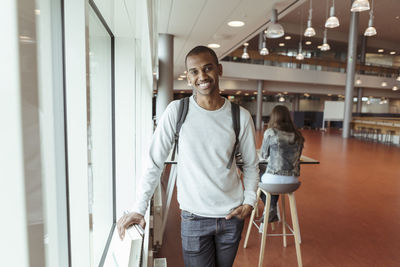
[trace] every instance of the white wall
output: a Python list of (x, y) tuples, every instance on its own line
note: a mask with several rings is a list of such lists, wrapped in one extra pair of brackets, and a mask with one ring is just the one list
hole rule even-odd
[(388, 103), (384, 104), (380, 104), (379, 102), (371, 103), (372, 104), (367, 104), (364, 102), (363, 101), (362, 109), (362, 113), (389, 113), (389, 105)]
[[(286, 68), (253, 64), (226, 62), (222, 62), (224, 70), (224, 76), (233, 78), (259, 80), (299, 83), (324, 85), (339, 86), (345, 86), (346, 78), (346, 74), (344, 73), (321, 71), (307, 70)], [(381, 88), (381, 82), (386, 81), (388, 85), (387, 88), (392, 88), (397, 82), (395, 78), (389, 78), (356, 74), (356, 76), (361, 78), (362, 86), (366, 88), (373, 88), (377, 89)]]
[(299, 104), (299, 111), (317, 111), (322, 112), (324, 109), (324, 99), (318, 100), (300, 99)]
[[(292, 93), (304, 93), (324, 95), (330, 94), (339, 95), (339, 94), (344, 95), (346, 86), (342, 85), (316, 84), (312, 83), (296, 82), (274, 81), (268, 80), (263, 82), (263, 88), (264, 92), (277, 93), (287, 92)], [(235, 78), (231, 79), (227, 78), (220, 79), (220, 88), (225, 90), (224, 94), (230, 91), (235, 92), (238, 90), (244, 91), (257, 91), (257, 80), (241, 79), (239, 80)], [(365, 96), (386, 97), (394, 99), (400, 99), (400, 95), (399, 91), (392, 91), (391, 87), (387, 86), (386, 89), (380, 88), (363, 88), (363, 95)], [(186, 90), (190, 90), (186, 81), (182, 81), (174, 80), (174, 91)], [(353, 95), (357, 97), (357, 89), (355, 89)]]

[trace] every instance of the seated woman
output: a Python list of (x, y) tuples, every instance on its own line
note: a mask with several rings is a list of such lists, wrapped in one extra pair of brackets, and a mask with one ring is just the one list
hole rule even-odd
[[(268, 128), (264, 134), (261, 150), (261, 157), (268, 160), (268, 164), (265, 172), (261, 177), (261, 182), (271, 184), (282, 184), (297, 183), (300, 172), (300, 157), (302, 152), (304, 140), (303, 136), (296, 128), (291, 118), (290, 112), (286, 106), (278, 105), (273, 108), (271, 113)], [(277, 210), (277, 202), (280, 195), (272, 195), (269, 218), (269, 222), (278, 221)], [(265, 205), (265, 196), (263, 193), (261, 197)]]

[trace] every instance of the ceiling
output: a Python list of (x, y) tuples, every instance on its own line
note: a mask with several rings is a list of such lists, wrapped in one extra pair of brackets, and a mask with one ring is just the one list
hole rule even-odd
[[(400, 37), (399, 33), (400, 23), (400, 0), (375, 0), (373, 9), (374, 13), (374, 25), (377, 31), (377, 35), (372, 37), (367, 37), (367, 52), (372, 53), (377, 53), (378, 48), (382, 48), (386, 51), (383, 54), (389, 55), (389, 51), (395, 51), (398, 56), (400, 53)], [(347, 43), (349, 34), (351, 11), (350, 13), (351, 1), (347, 0), (335, 0), (335, 15), (339, 18), (340, 26), (333, 29), (328, 29), (328, 40), (339, 43), (337, 45), (343, 44), (347, 47)], [(284, 26), (288, 33), (298, 36), (300, 31), (304, 32), (308, 17), (309, 1), (291, 10), (291, 12), (279, 20)], [(314, 0), (313, 3), (312, 23), (317, 33), (314, 39), (319, 39), (319, 42), (312, 42), (316, 45), (322, 43), (323, 32), (328, 9), (332, 4), (332, 0)], [(358, 35), (362, 36), (368, 24), (369, 16), (369, 11), (359, 12)], [(332, 49), (335, 49), (335, 45), (331, 45)], [(359, 40), (358, 44), (362, 43)]]
[[(374, 0), (374, 6), (373, 10), (374, 16), (374, 25), (377, 30), (377, 35), (369, 38), (373, 39), (378, 39), (397, 44), (400, 43), (399, 27), (400, 27), (400, 0)], [(340, 33), (348, 36), (349, 30), (351, 11), (350, 13), (351, 1), (347, 0), (335, 0), (335, 15), (339, 18), (340, 26), (336, 28), (328, 30), (328, 33)], [(332, 0), (314, 0), (312, 17), (313, 26), (321, 35), (323, 31), (327, 13), (327, 3), (329, 3), (329, 8), (332, 4)], [(299, 24), (301, 19), (301, 15), (303, 15), (304, 26), (308, 17), (309, 1), (308, 1), (294, 9), (287, 15), (281, 19), (281, 22), (294, 24)], [(364, 32), (367, 27), (369, 18), (369, 11), (359, 12), (359, 22), (358, 33), (360, 34)], [(369, 0), (371, 5), (372, 0)]]
[[(305, 1), (306, 0), (254, 0), (250, 1), (242, 0), (163, 0), (159, 2), (158, 25), (158, 33), (166, 33), (174, 35), (174, 69), (175, 75), (181, 74), (184, 70), (184, 58), (189, 50), (198, 45), (206, 45), (212, 43), (217, 43), (222, 46), (215, 50), (218, 56), (222, 57), (244, 42), (250, 39), (252, 33), (256, 34), (267, 24), (273, 5), (277, 8), (279, 12), (285, 13), (289, 9)], [(244, 27), (236, 28), (229, 27), (227, 23), (233, 20), (240, 20), (246, 23)]]
[[(301, 25), (304, 30), (308, 15), (309, 1), (303, 0), (250, 0), (162, 0), (159, 5), (158, 26), (159, 33), (166, 33), (174, 35), (174, 76), (182, 74), (184, 70), (184, 58), (187, 52), (196, 45), (206, 45), (212, 43), (217, 43), (222, 46), (214, 50), (221, 59), (245, 43), (255, 37), (268, 26), (272, 8), (278, 8), (279, 21), (284, 27), (286, 32), (293, 36), (292, 43), (297, 44)], [(387, 54), (391, 51), (396, 51), (398, 56), (400, 52), (400, 36), (399, 32), (400, 24), (400, 0), (375, 0), (374, 7), (374, 22), (378, 35), (368, 39), (367, 46), (370, 52), (383, 47)], [(335, 0), (336, 15), (339, 19), (341, 25), (337, 28), (328, 30), (328, 39), (342, 48), (347, 46), (350, 18), (351, 14), (350, 9), (350, 0)], [(312, 21), (317, 34), (313, 39), (313, 45), (320, 44), (326, 19), (327, 1), (332, 6), (332, 0), (313, 0), (313, 16)], [(359, 36), (363, 33), (368, 24), (369, 12), (360, 12), (359, 17)], [(240, 20), (246, 23), (244, 27), (238, 28), (229, 27), (226, 23), (233, 20)], [(271, 42), (287, 41), (280, 38)]]

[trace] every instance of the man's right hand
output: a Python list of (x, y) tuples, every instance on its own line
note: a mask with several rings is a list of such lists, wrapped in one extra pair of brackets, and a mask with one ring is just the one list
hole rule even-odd
[(121, 239), (121, 240), (124, 238), (126, 229), (127, 229), (134, 224), (138, 224), (144, 229), (145, 229), (146, 221), (145, 223), (144, 216), (135, 212), (131, 212), (131, 213), (124, 214), (118, 221), (117, 224), (118, 232)]

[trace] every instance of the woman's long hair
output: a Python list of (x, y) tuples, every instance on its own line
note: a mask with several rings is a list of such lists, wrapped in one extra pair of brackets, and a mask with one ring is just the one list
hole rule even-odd
[(279, 130), (287, 132), (291, 132), (295, 134), (295, 141), (301, 143), (301, 145), (304, 141), (304, 138), (300, 132), (296, 128), (292, 120), (291, 115), (288, 108), (282, 105), (278, 105), (273, 108), (273, 109), (271, 113), (270, 118), (268, 125), (268, 128), (275, 128)]

